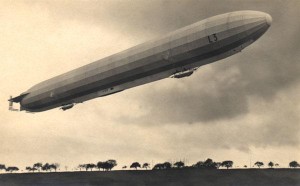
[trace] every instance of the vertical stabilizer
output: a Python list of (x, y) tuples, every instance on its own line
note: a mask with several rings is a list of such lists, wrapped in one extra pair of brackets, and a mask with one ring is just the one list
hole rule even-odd
[(9, 110), (12, 111), (20, 111), (18, 109), (14, 109), (13, 106), (13, 101), (12, 96), (10, 96), (9, 103)]

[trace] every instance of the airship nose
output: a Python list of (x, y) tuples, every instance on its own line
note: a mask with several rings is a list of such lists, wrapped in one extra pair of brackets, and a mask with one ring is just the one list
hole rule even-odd
[(266, 21), (269, 26), (271, 26), (272, 21), (272, 17), (268, 14), (266, 14), (265, 19), (266, 17)]

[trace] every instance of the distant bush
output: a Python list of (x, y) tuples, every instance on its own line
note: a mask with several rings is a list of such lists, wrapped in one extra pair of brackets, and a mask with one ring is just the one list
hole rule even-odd
[(147, 171), (148, 167), (149, 169), (150, 167), (149, 163), (144, 163), (142, 167), (143, 169), (144, 167)]
[(265, 163), (257, 161), (254, 165), (258, 167), (259, 168), (265, 165), (263, 164)]
[(160, 163), (156, 164), (153, 168), (153, 170), (157, 170), (170, 169), (172, 168), (172, 164), (170, 162), (166, 162), (164, 163)]
[(7, 167), (6, 170), (7, 172), (11, 172), (12, 173), (14, 171), (18, 171), (20, 169), (17, 167)]
[(160, 163), (156, 164), (153, 168), (153, 170), (159, 170), (164, 169), (163, 164)]
[(299, 163), (297, 161), (293, 161), (289, 163), (289, 167), (294, 168), (300, 167)]
[(227, 161), (223, 161), (221, 164), (222, 167), (226, 167), (227, 169), (233, 166), (233, 161), (229, 160), (225, 160)]
[(37, 170), (40, 171), (43, 166), (42, 163), (35, 163), (32, 168)]
[(108, 171), (112, 170), (116, 165), (117, 167), (117, 163), (116, 160), (111, 160), (113, 159), (109, 160), (108, 160), (104, 162), (99, 161), (96, 166), (100, 171), (100, 169)]
[(87, 171), (90, 169), (92, 171), (94, 167), (95, 169), (96, 165), (92, 163), (87, 163), (89, 164), (83, 164), (82, 167), (85, 168), (86, 172)]
[(0, 170), (6, 170), (6, 166), (4, 164), (0, 164)]
[(141, 168), (141, 167), (140, 163), (136, 162), (135, 162), (131, 164), (130, 168), (136, 168), (134, 169), (140, 168)]
[(174, 167), (179, 168), (185, 167), (183, 166), (185, 165), (184, 162), (180, 161), (175, 163), (174, 162)]
[(28, 172), (32, 171), (33, 172), (37, 170), (36, 168), (32, 167), (28, 167), (30, 166), (26, 167), (26, 170), (30, 171)]
[(34, 169), (39, 170), (39, 168), (40, 166), (42, 170), (48, 172), (46, 171), (50, 171), (50, 173), (53, 169), (56, 173), (56, 171), (59, 167), (60, 165), (57, 163), (51, 163), (53, 164), (47, 163), (43, 165), (40, 163), (36, 163), (38, 164), (34, 164), (33, 168), (36, 168)]
[(271, 160), (268, 164), (269, 167), (272, 168), (273, 168), (274, 164)]
[(218, 169), (221, 165), (222, 167), (222, 163), (218, 162), (214, 162), (212, 159), (208, 158), (208, 159), (203, 162), (204, 161), (200, 161), (193, 165), (191, 166), (195, 168), (210, 169)]

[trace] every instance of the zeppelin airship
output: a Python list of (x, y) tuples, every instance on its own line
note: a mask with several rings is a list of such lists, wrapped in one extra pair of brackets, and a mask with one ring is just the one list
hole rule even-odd
[[(120, 52), (91, 63), (44, 81), (35, 85), (18, 96), (9, 98), (9, 109), (13, 111), (20, 110), (31, 112), (40, 112), (55, 108), (59, 108), (65, 110), (72, 108), (75, 104), (96, 98), (113, 94), (134, 87), (166, 78), (183, 78), (191, 75), (201, 66), (223, 59), (240, 52), (255, 41), (267, 31), (271, 24), (272, 20), (270, 15), (263, 12), (246, 10), (227, 13), (211, 17), (180, 29), (158, 38)], [(20, 103), (20, 109), (14, 109), (12, 103)]]

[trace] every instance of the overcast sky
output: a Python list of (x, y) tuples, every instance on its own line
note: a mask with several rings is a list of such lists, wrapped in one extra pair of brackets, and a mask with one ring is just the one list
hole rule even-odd
[[(62, 166), (66, 165), (72, 168), (81, 163), (97, 162), (115, 158), (120, 166), (129, 165), (134, 161), (154, 163), (168, 161), (185, 160), (189, 165), (209, 157), (216, 161), (233, 160), (236, 166), (249, 165), (251, 158), (252, 164), (258, 160), (266, 163), (270, 160), (286, 167), (291, 160), (300, 160), (300, 50), (300, 28), (299, 19), (300, 1), (295, 0), (283, 1), (243, 1), (231, 0), (227, 1), (195, 0), (150, 1), (142, 0), (120, 1), (100, 1), (0, 1), (0, 54), (1, 58), (0, 69), (0, 82), (2, 89), (0, 96), (0, 137), (0, 163), (18, 166), (22, 168), (37, 162), (59, 162)], [(131, 89), (106, 97), (96, 99), (77, 105), (72, 109), (64, 112), (57, 109), (35, 114), (8, 112), (8, 101), (9, 95), (17, 96), (39, 82), (157, 37), (211, 16), (238, 10), (255, 10), (269, 13), (273, 18), (272, 26), (261, 38), (240, 53), (226, 59), (202, 67), (190, 77), (181, 79), (166, 79)]]

